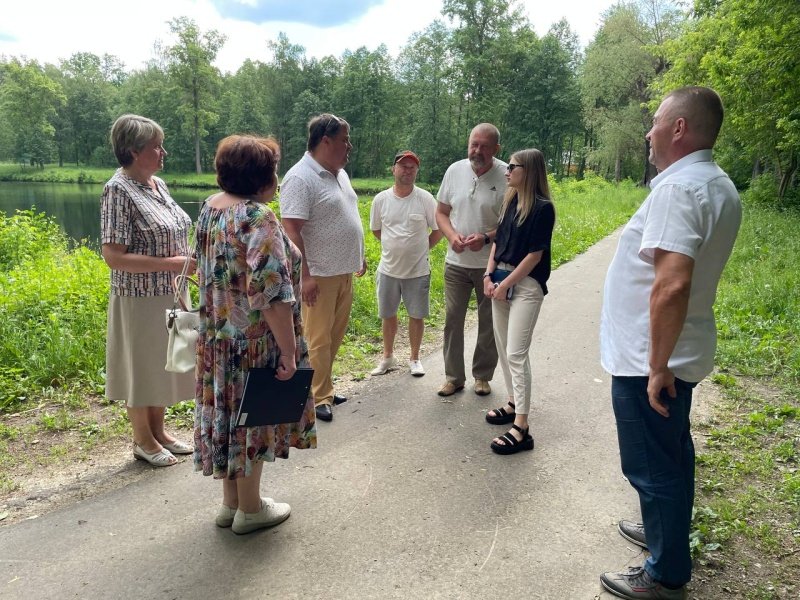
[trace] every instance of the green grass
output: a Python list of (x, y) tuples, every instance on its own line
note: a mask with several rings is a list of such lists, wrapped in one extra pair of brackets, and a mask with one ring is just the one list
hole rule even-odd
[(719, 348), (717, 362), (722, 369), (732, 368), (747, 376), (777, 378), (783, 385), (800, 386), (800, 271), (797, 267), (800, 251), (800, 211), (778, 212), (772, 209), (745, 204), (744, 218), (734, 251), (725, 271), (719, 290), (716, 308), (719, 333)]
[[(700, 580), (724, 579), (741, 581), (738, 598), (784, 598), (783, 589), (796, 592), (800, 563), (800, 455), (800, 353), (797, 346), (800, 333), (800, 271), (798, 265), (800, 214), (795, 210), (779, 211), (772, 207), (778, 203), (752, 202), (748, 194), (744, 194), (745, 214), (736, 245), (719, 286), (716, 311), (719, 334), (717, 358), (718, 372), (712, 379), (722, 393), (722, 401), (713, 408), (712, 422), (696, 428), (707, 440), (697, 459), (697, 493), (691, 542)], [(770, 568), (764, 575), (751, 567), (754, 560)]]

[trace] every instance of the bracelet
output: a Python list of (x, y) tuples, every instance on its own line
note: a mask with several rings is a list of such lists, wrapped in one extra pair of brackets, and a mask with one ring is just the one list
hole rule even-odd
[(483, 278), (490, 277), (491, 277), (492, 273), (486, 272), (488, 273), (484, 273)]
[(489, 235), (486, 233), (484, 233), (484, 243), (485, 245), (489, 245), (491, 243), (491, 239)]

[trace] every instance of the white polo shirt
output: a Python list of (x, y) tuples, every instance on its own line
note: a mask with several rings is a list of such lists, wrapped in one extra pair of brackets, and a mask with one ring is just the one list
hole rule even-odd
[(601, 362), (605, 370), (616, 376), (649, 376), (649, 353), (650, 349), (649, 310), (650, 295), (655, 276), (653, 264), (656, 249), (684, 254), (695, 260), (686, 320), (668, 364), (676, 377), (688, 382), (699, 382), (712, 371), (716, 344), (716, 330), (713, 308), (718, 282), (733, 247), (741, 220), (741, 205), (738, 193), (729, 177), (713, 162), (710, 149), (691, 154), (674, 163), (652, 180), (650, 194), (625, 227), (606, 277), (601, 322)]
[(285, 175), (281, 183), (280, 204), (282, 217), (306, 220), (301, 232), (305, 249), (305, 257), (312, 276), (332, 276), (356, 272), (361, 269), (364, 258), (364, 246), (363, 229), (358, 209), (358, 198), (345, 171), (341, 168), (335, 176), (323, 167), (307, 152)]
[(391, 188), (378, 193), (373, 200), (370, 213), (370, 230), (381, 230), (381, 258), (377, 270), (386, 275), (399, 279), (407, 279), (424, 276), (430, 273), (429, 253), (429, 230), (437, 230), (438, 226), (435, 219), (436, 202), (430, 193), (414, 185), (413, 191), (406, 197), (398, 197)]
[[(505, 176), (507, 164), (493, 157), (493, 166), (480, 177), (476, 177), (468, 158), (454, 163), (447, 169), (437, 196), (437, 201), (451, 207), (450, 220), (455, 230), (465, 236), (475, 233), (483, 234), (497, 228), (503, 197), (507, 187)], [(486, 245), (479, 251), (465, 250), (461, 253), (456, 253), (449, 244), (445, 262), (465, 268), (486, 268), (490, 251), (490, 245)]]

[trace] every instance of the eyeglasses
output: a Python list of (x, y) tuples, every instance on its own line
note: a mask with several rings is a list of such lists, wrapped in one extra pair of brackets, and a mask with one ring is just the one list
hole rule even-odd
[(509, 163), (506, 168), (507, 173), (511, 173), (517, 168), (523, 168), (523, 165), (511, 163)]
[(331, 113), (327, 118), (324, 125), (323, 130), (323, 134), (328, 136), (332, 133), (335, 135), (341, 127), (342, 120), (337, 116)]

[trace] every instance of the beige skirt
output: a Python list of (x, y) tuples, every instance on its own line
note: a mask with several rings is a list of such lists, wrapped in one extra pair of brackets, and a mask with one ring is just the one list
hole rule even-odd
[(171, 373), (164, 370), (168, 337), (165, 322), (165, 310), (172, 307), (173, 296), (139, 297), (119, 296), (112, 294), (109, 301), (108, 312), (106, 359), (106, 396), (111, 401), (124, 401), (128, 407), (166, 407), (184, 400), (193, 399), (195, 395), (195, 376), (194, 371), (185, 374)]

